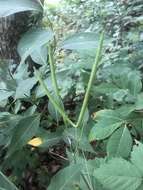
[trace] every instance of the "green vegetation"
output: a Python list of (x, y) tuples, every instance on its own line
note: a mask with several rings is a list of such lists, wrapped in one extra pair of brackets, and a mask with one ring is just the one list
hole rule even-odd
[(0, 0), (0, 17), (5, 17), (12, 14), (25, 11), (31, 11), (33, 15), (39, 13), (43, 14), (42, 23), (31, 29), (21, 37), (17, 49), (21, 59), (19, 64), (13, 72), (14, 65), (8, 60), (0, 60), (0, 159), (1, 163), (0, 168), (0, 190), (20, 190), (24, 189), (37, 190), (143, 190), (143, 168), (142, 164), (143, 154), (143, 73), (143, 65), (142, 61), (143, 57), (143, 5), (142, 0), (128, 0), (124, 1), (112, 0), (64, 0), (55, 6), (45, 3), (44, 5), (38, 1), (26, 0), (6, 0), (4, 1)]

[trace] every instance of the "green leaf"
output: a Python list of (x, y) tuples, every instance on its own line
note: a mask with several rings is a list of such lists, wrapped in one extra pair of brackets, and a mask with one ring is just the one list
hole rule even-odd
[(140, 76), (138, 72), (133, 71), (127, 74), (127, 80), (125, 79), (124, 83), (125, 83), (131, 94), (135, 96), (141, 91), (142, 87), (141, 77)]
[(116, 73), (112, 74), (112, 82), (121, 89), (128, 89), (129, 93), (134, 96), (138, 96), (136, 95), (141, 91), (142, 87), (141, 76), (140, 77), (140, 72), (139, 72), (135, 70), (129, 70), (128, 68), (124, 68), (126, 69), (124, 70), (120, 73)]
[(28, 108), (23, 112), (22, 113), (21, 115), (25, 117), (27, 116), (31, 116), (34, 115), (35, 111), (36, 111), (37, 107), (38, 106), (34, 105)]
[(23, 0), (21, 1), (17, 0), (1, 0), (0, 3), (0, 17), (5, 17), (15, 13), (27, 11), (42, 11), (42, 9), (39, 3), (35, 1), (36, 2), (29, 0)]
[(119, 108), (115, 110), (120, 116), (121, 117), (122, 117), (125, 121), (127, 117), (128, 119), (128, 117), (135, 109), (134, 103), (133, 105), (131, 104), (132, 105), (128, 104), (126, 104), (124, 105)]
[(71, 190), (75, 189), (77, 182), (79, 182), (80, 178), (81, 168), (82, 170), (82, 165), (78, 164), (73, 164), (75, 165), (71, 165), (58, 172), (52, 179), (52, 180), (48, 188), (46, 189), (51, 190)]
[[(85, 190), (89, 189), (95, 190), (93, 189), (100, 190), (108, 190), (104, 188), (103, 187), (97, 180), (93, 175), (94, 170), (100, 167), (101, 164), (105, 163), (105, 160), (101, 158), (99, 159), (86, 160), (85, 158), (81, 157), (76, 157), (76, 165), (77, 164), (82, 164), (82, 174), (80, 178), (80, 182), (78, 183), (77, 181), (77, 186), (81, 187), (78, 189)], [(73, 160), (73, 164), (75, 161), (75, 160)], [(87, 184), (88, 182), (88, 186)], [(90, 188), (89, 187), (90, 185)]]
[(123, 124), (124, 124), (125, 121), (120, 114), (121, 113), (119, 113), (114, 110), (101, 110), (96, 113), (96, 116), (97, 124), (95, 124), (91, 130), (89, 138), (90, 141), (96, 140), (94, 139), (99, 140), (104, 139), (108, 137), (118, 128)]
[(75, 147), (78, 145), (78, 148), (83, 151), (90, 152), (94, 153), (94, 151), (90, 143), (89, 144), (88, 135), (89, 133), (86, 128), (83, 130), (82, 130), (79, 128), (67, 128), (69, 129), (65, 129), (64, 134), (66, 142), (72, 142), (72, 146)]
[(142, 175), (143, 175), (143, 168), (142, 164), (143, 152), (143, 144), (139, 142), (138, 141), (138, 145), (134, 145), (133, 148), (133, 150), (131, 154), (131, 160), (134, 165), (138, 168)]
[(5, 176), (1, 171), (0, 174), (0, 189), (3, 190), (18, 190), (16, 186)]
[[(73, 86), (73, 80), (70, 75), (69, 77), (68, 74), (67, 70), (65, 71), (60, 71), (56, 73), (56, 77), (57, 79), (59, 90), (60, 88), (60, 93), (62, 97), (66, 97), (66, 94), (67, 96)], [(45, 85), (46, 84), (49, 91), (54, 94), (53, 85), (52, 86), (51, 76), (48, 76), (44, 81)], [(46, 94), (44, 90), (41, 86), (38, 86), (36, 90), (36, 97), (38, 98), (46, 95)], [(65, 79), (66, 77), (66, 81)]]
[(5, 112), (0, 112), (0, 127), (5, 127), (3, 128), (8, 127), (10, 131), (10, 128), (12, 128), (16, 126), (21, 119), (22, 117), (19, 115), (9, 114), (11, 113)]
[(56, 131), (57, 132), (50, 132), (46, 130), (42, 129), (41, 129), (36, 133), (36, 137), (40, 138), (42, 142), (40, 146), (38, 147), (44, 148), (48, 148), (52, 146), (56, 145), (61, 141), (63, 140), (63, 136), (62, 135), (63, 131), (61, 129)]
[(114, 100), (121, 101), (122, 101), (124, 97), (128, 94), (128, 89), (121, 89), (117, 86), (111, 83), (103, 83), (99, 85), (100, 86), (95, 87), (95, 91), (100, 93), (105, 94), (108, 96), (111, 96)]
[(83, 49), (93, 49), (97, 48), (98, 44), (99, 38), (97, 34), (92, 32), (86, 32), (84, 33), (79, 33), (75, 34), (72, 36), (68, 38), (61, 44), (61, 48), (74, 50)]
[(16, 70), (16, 72), (15, 72), (13, 77), (18, 81), (20, 80), (24, 80), (28, 78), (29, 78), (29, 74), (30, 74), (28, 71), (28, 64), (24, 63), (26, 64), (19, 64)]
[(137, 190), (142, 190), (143, 188), (143, 183), (140, 187), (139, 185), (139, 189), (138, 187)]
[(34, 77), (30, 78), (28, 78), (24, 80), (20, 80), (18, 81), (18, 85), (16, 89), (15, 99), (22, 98), (26, 98), (26, 96), (30, 96), (30, 91), (37, 82), (37, 79)]
[(135, 103), (135, 109), (138, 110), (142, 110), (143, 108), (143, 93), (139, 94), (138, 93), (137, 99)]
[(20, 41), (18, 45), (18, 52), (21, 57), (21, 63), (23, 63), (26, 59), (28, 56), (32, 54), (33, 57), (33, 52), (38, 51), (41, 47), (42, 49), (44, 45), (48, 45), (46, 44), (51, 40), (52, 40), (54, 34), (52, 34), (54, 33), (50, 30), (39, 28), (35, 28), (37, 29), (32, 29), (25, 34), (23, 36)]
[[(121, 102), (121, 101), (125, 100), (128, 102), (132, 100), (132, 103), (142, 88), (142, 84), (141, 79), (140, 72), (135, 70), (131, 70), (130, 68), (126, 67), (121, 68), (117, 67), (118, 68), (112, 66), (108, 71), (108, 66), (107, 68), (108, 76), (106, 80), (108, 82), (104, 82), (102, 83), (96, 87), (95, 86), (95, 91), (106, 95), (112, 97), (113, 99)], [(104, 73), (103, 73), (104, 75), (106, 74)]]
[(102, 82), (101, 84), (95, 87), (95, 91), (100, 92), (98, 93), (108, 94), (117, 92), (119, 89), (115, 84), (110, 83), (106, 83)]
[(20, 120), (20, 121), (14, 129), (12, 138), (11, 143), (9, 147), (9, 150), (8, 155), (10, 155), (14, 152), (20, 149), (25, 145), (26, 145), (29, 140), (34, 136), (35, 136), (36, 133), (38, 129), (40, 121), (40, 116), (38, 115), (33, 115), (31, 116), (25, 117)]
[(34, 62), (41, 65), (45, 65), (47, 62), (48, 54), (48, 50), (46, 46), (41, 46), (43, 47), (38, 47), (36, 50), (31, 53), (31, 57)]
[[(59, 122), (61, 119), (62, 118), (58, 111), (57, 111), (51, 102), (50, 100), (48, 103), (48, 110), (53, 119), (57, 122)], [(57, 101), (58, 101), (58, 100), (57, 99)]]
[[(44, 90), (41, 86), (40, 84), (36, 89), (35, 91), (37, 99), (38, 98), (45, 96), (46, 94)], [(47, 87), (50, 92), (53, 92), (53, 88), (52, 84), (51, 77), (47, 77), (47, 78), (43, 80)]]
[(16, 86), (16, 81), (15, 81), (12, 73), (11, 72), (10, 64), (13, 64), (11, 63), (3, 62), (1, 63), (0, 61), (0, 90), (1, 88), (0, 93), (0, 95), (4, 95), (6, 93), (3, 91), (6, 91), (12, 94), (12, 92), (15, 92)]
[(112, 135), (109, 140), (107, 144), (107, 152), (109, 156), (119, 157), (128, 158), (129, 155), (131, 151), (132, 145), (132, 138), (129, 131), (127, 127), (122, 127), (118, 129), (117, 129)]
[(0, 90), (0, 101), (7, 100), (8, 98), (14, 94), (14, 92), (5, 90)]
[(99, 182), (106, 188), (109, 190), (115, 190), (113, 189), (120, 190), (127, 190), (125, 189), (131, 190), (135, 190), (141, 185), (142, 181), (142, 176), (140, 172), (134, 165), (127, 161), (123, 159), (119, 158), (115, 158), (111, 160), (106, 164), (102, 164), (100, 168), (95, 170), (94, 173), (94, 175)]

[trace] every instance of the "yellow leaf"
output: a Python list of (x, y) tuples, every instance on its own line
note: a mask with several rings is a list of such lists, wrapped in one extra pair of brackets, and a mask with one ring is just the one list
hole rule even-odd
[(92, 113), (92, 118), (95, 119), (96, 117), (96, 112)]
[(42, 139), (38, 137), (36, 138), (34, 138), (27, 143), (27, 144), (32, 146), (35, 147), (39, 147), (42, 143)]

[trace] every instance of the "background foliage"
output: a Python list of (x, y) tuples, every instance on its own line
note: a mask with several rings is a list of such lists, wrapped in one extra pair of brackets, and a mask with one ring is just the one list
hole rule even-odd
[[(56, 8), (45, 3), (42, 23), (42, 27), (31, 28), (27, 33), (22, 36), (18, 46), (18, 52), (22, 60), (14, 73), (13, 66), (9, 60), (1, 60), (0, 65), (0, 152), (1, 168), (0, 177), (0, 188), (5, 190), (26, 189), (35, 189), (62, 190), (66, 189), (85, 190), (114, 190), (141, 190), (143, 187), (143, 172), (142, 163), (143, 147), (142, 143), (143, 139), (142, 112), (143, 108), (142, 75), (142, 49), (143, 34), (142, 30), (143, 24), (143, 5), (142, 0), (111, 1), (109, 0), (87, 0), (89, 1), (80, 0), (76, 1), (68, 0), (61, 3)], [(43, 11), (41, 7), (38, 3), (33, 5), (29, 0), (21, 2), (14, 0), (15, 4), (12, 9), (9, 5), (12, 4), (7, 0), (7, 7), (3, 5), (4, 1), (0, 2), (0, 6), (1, 16), (6, 16), (11, 13), (19, 12), (25, 10)], [(88, 82), (95, 64), (95, 58), (100, 57), (96, 61), (100, 63), (93, 82), (88, 103), (79, 126), (76, 128), (73, 124), (78, 120), (85, 94), (89, 86)], [(104, 29), (105, 35), (102, 56), (100, 56), (99, 40), (100, 34)], [(32, 66), (29, 66), (29, 58), (32, 59)]]

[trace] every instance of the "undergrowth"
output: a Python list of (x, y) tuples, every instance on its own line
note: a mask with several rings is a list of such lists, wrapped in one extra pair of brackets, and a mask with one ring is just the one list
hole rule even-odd
[[(13, 72), (14, 65), (8, 60), (1, 60), (0, 65), (0, 157), (1, 162), (0, 169), (0, 189), (5, 190), (30, 189), (65, 190), (143, 190), (143, 168), (142, 164), (143, 148), (143, 117), (142, 63), (143, 17), (142, 15), (143, 5), (141, 0), (113, 1), (108, 0), (94, 1), (90, 0), (86, 1), (65, 1), (60, 9), (51, 7), (46, 7), (37, 1), (37, 3), (29, 0), (17, 1), (19, 0), (6, 0), (0, 2), (0, 17), (5, 17), (11, 14), (23, 11), (31, 11), (35, 14), (40, 11), (43, 15), (43, 19), (42, 26), (32, 28), (22, 36), (17, 48), (21, 61)], [(69, 30), (70, 36), (65, 32)], [(72, 14), (78, 11), (78, 15)]]

